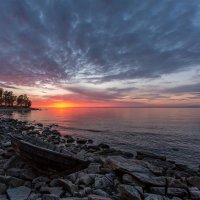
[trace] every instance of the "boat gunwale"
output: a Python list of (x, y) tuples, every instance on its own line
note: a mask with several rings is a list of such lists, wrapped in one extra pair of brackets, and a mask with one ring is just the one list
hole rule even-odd
[(87, 161), (82, 159), (76, 158), (76, 155), (72, 156), (73, 155), (68, 155), (60, 152), (54, 151), (50, 149), (35, 145), (30, 142), (28, 142), (22, 139), (17, 138), (17, 137), (12, 135), (11, 138), (12, 138), (22, 145), (24, 144), (29, 146), (33, 148), (44, 152), (53, 154), (55, 156), (59, 156), (63, 158), (75, 160), (82, 162), (89, 162)]

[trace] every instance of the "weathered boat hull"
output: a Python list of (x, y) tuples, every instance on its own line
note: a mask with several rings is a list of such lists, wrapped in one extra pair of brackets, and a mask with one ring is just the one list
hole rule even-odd
[(11, 136), (11, 141), (12, 145), (18, 156), (19, 156), (24, 160), (29, 163), (32, 167), (40, 171), (42, 171), (49, 174), (60, 173), (65, 172), (65, 174), (69, 174), (83, 169), (88, 167), (89, 163), (89, 161), (87, 161), (81, 160), (71, 155), (65, 155), (67, 154), (57, 152), (43, 147), (37, 146), (14, 136)]

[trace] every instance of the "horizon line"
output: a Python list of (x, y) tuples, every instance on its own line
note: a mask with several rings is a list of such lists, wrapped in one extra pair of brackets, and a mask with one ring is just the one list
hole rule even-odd
[[(134, 106), (73, 106), (69, 107), (71, 106), (67, 107), (68, 106), (64, 107), (35, 107), (38, 108), (200, 108), (200, 106), (142, 106), (140, 107), (136, 106), (138, 107)], [(34, 106), (33, 108), (35, 108)]]

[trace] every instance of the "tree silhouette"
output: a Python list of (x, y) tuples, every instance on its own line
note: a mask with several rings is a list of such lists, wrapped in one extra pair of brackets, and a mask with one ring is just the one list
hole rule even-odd
[(4, 90), (0, 88), (0, 106), (11, 107), (17, 106), (18, 107), (29, 107), (27, 108), (31, 107), (32, 103), (28, 96), (26, 94), (22, 95), (19, 95), (18, 97), (14, 95), (15, 94), (11, 91), (2, 91)]

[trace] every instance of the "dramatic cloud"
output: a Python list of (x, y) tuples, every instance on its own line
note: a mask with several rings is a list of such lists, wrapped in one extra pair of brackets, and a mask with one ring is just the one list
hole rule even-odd
[[(17, 82), (19, 84), (30, 84), (37, 80), (44, 81), (56, 81), (64, 79), (76, 78), (79, 79), (91, 77), (91, 81), (108, 81), (126, 79), (159, 77), (163, 74), (170, 73), (197, 65), (200, 61), (199, 53), (200, 47), (200, 41), (199, 37), (200, 33), (199, 23), (200, 17), (199, 1), (189, 1), (185, 0), (181, 1), (142, 1), (122, 0), (111, 1), (103, 0), (90, 0), (80, 1), (64, 0), (56, 1), (52, 0), (48, 1), (20, 1), (5, 0), (0, 2), (0, 7), (1, 11), (0, 18), (0, 41), (1, 45), (0, 50), (0, 61), (1, 73), (0, 78), (5, 81)], [(19, 79), (25, 79), (25, 82)]]
[[(161, 82), (163, 76), (169, 76), (176, 73), (195, 71), (199, 70), (200, 58), (200, 2), (197, 0), (184, 0), (180, 1), (168, 0), (150, 0), (146, 1), (132, 0), (30, 0), (0, 0), (0, 80), (3, 84), (8, 85), (26, 86), (31, 87), (49, 85), (60, 86), (65, 89), (64, 84), (73, 84), (65, 90), (76, 94), (102, 100), (107, 99), (111, 100), (121, 98), (126, 98), (135, 99), (145, 95), (138, 94), (141, 88), (137, 81), (160, 80)], [(198, 86), (182, 86), (170, 85), (175, 88), (170, 90), (173, 92), (185, 91), (186, 92), (199, 91)], [(138, 84), (128, 84), (129, 80), (134, 80)], [(78, 88), (77, 83), (82, 84), (88, 84), (86, 86)], [(96, 90), (96, 85), (102, 85), (101, 90)], [(151, 98), (160, 96), (158, 94), (152, 95)], [(175, 81), (168, 78), (171, 83)], [(48, 91), (42, 91), (43, 95)], [(121, 83), (127, 82), (126, 86)], [(104, 88), (103, 84), (107, 84)], [(132, 95), (135, 91), (136, 95)], [(194, 84), (191, 80), (191, 85)]]
[(200, 93), (200, 83), (196, 83), (198, 84), (184, 85), (180, 86), (166, 89), (163, 91), (170, 93)]

